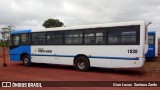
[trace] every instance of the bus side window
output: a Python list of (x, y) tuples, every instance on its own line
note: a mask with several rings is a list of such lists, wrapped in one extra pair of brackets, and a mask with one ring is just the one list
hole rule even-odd
[(97, 28), (99, 30), (94, 29), (96, 30), (91, 30), (93, 29), (87, 30), (86, 29), (85, 33), (84, 37), (85, 35), (84, 40), (85, 45), (86, 44), (91, 44), (95, 45), (99, 44), (97, 45), (105, 44), (105, 39), (106, 41), (105, 37), (106, 39), (105, 31), (107, 30), (103, 29)]
[(111, 28), (108, 33), (108, 44), (115, 45), (121, 44), (120, 39), (120, 30), (116, 30), (119, 28)]
[(29, 35), (27, 34), (21, 34), (21, 45), (29, 45), (30, 41)]
[(16, 36), (13, 36), (12, 40), (13, 42), (14, 47), (15, 46), (19, 45), (20, 37), (18, 35), (14, 35)]
[(121, 44), (134, 44), (132, 45), (136, 44), (137, 40), (136, 42), (136, 31), (127, 30), (129, 31), (125, 30), (127, 31), (122, 31), (121, 34)]
[(46, 40), (47, 44), (48, 45), (54, 45), (55, 43), (55, 38), (56, 40), (55, 35), (55, 33), (53, 32), (48, 32), (47, 35), (47, 40), (46, 38), (47, 42)]
[(62, 45), (63, 43), (63, 32), (62, 31), (58, 31), (56, 32), (55, 33), (55, 39), (54, 44), (58, 45)]
[(124, 27), (113, 27), (109, 29), (108, 34), (108, 44), (113, 45), (138, 45), (139, 43), (139, 37), (140, 39), (139, 34), (140, 30), (138, 29), (141, 27), (137, 26), (126, 26)]
[(31, 39), (32, 45), (44, 45), (46, 41), (45, 40), (46, 37), (44, 32), (37, 33), (36, 31), (36, 33), (32, 33), (32, 41)]
[(84, 39), (84, 43), (87, 44), (95, 44), (95, 38), (96, 40), (95, 36), (95, 32), (91, 30), (86, 30), (85, 32)]
[(65, 34), (65, 44), (82, 44), (82, 31), (66, 31)]
[(105, 39), (106, 35), (105, 37), (105, 31), (103, 30), (104, 31), (100, 31), (96, 32), (96, 44), (105, 44)]

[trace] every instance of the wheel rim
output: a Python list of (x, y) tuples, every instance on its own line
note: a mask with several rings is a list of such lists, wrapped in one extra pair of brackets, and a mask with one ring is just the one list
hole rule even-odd
[(27, 64), (29, 60), (27, 59), (29, 58), (24, 58), (24, 64)]
[(85, 61), (81, 60), (79, 60), (78, 65), (78, 66), (80, 69), (84, 69), (86, 66), (86, 65)]

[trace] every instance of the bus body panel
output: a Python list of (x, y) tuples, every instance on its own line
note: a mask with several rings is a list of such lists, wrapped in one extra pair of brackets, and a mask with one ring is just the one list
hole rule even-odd
[(10, 60), (13, 61), (20, 61), (20, 58), (23, 53), (25, 53), (29, 55), (30, 57), (31, 53), (31, 46), (19, 46), (12, 48), (10, 51)]
[(155, 52), (155, 45), (149, 45), (147, 54), (146, 55), (147, 58), (151, 58), (156, 57)]
[[(142, 67), (144, 65), (145, 59), (144, 58), (140, 58), (137, 60), (114, 60), (113, 58), (112, 63), (112, 68), (135, 68)], [(122, 65), (122, 63), (123, 63), (123, 64)]]
[[(119, 46), (108, 46), (108, 52), (107, 50), (108, 56), (112, 56), (113, 57), (112, 62), (112, 68), (123, 68), (121, 67), (125, 68), (129, 67), (132, 68), (136, 67), (140, 67), (142, 66), (141, 63), (139, 63), (141, 59), (139, 58), (143, 58), (143, 52), (141, 52), (141, 49), (139, 45), (132, 45), (128, 46), (123, 45)], [(117, 56), (117, 60), (116, 58)]]
[[(54, 46), (32, 46), (32, 62), (43, 63), (61, 64), (72, 65), (73, 65), (74, 59), (76, 56), (81, 54), (82, 55), (86, 55), (90, 60), (90, 65), (93, 66), (97, 67), (100, 66), (107, 67), (111, 67), (111, 60), (107, 59), (109, 60), (104, 60), (104, 57), (108, 56), (107, 55), (106, 49), (106, 45), (98, 45), (100, 46), (89, 45), (85, 46), (87, 45), (80, 46), (78, 45), (74, 46), (76, 45), (70, 45), (66, 46), (62, 45), (58, 45)], [(48, 50), (52, 50), (52, 53), (38, 52), (37, 53), (38, 49)], [(97, 58), (99, 58), (102, 60), (98, 60), (97, 62)], [(36, 57), (39, 56), (41, 57)], [(44, 59), (45, 57), (45, 61)], [(99, 51), (101, 52), (98, 52)], [(47, 59), (49, 60), (46, 60)]]
[[(143, 53), (138, 51), (140, 51), (140, 47), (138, 45), (132, 46), (123, 46), (125, 45), (117, 46), (110, 46), (104, 45), (96, 46), (92, 45), (74, 46), (70, 45), (66, 46), (61, 45), (59, 46), (32, 46), (32, 62), (41, 63), (57, 64), (74, 65), (74, 59), (77, 55), (81, 54), (86, 55), (89, 59), (91, 68), (92, 67), (103, 67), (112, 68), (121, 67), (125, 68), (133, 66), (134, 67), (141, 67), (142, 65), (142, 64), (138, 62), (140, 61), (142, 57), (138, 57), (140, 53)], [(128, 49), (129, 51), (131, 49), (133, 49), (137, 50), (137, 52), (133, 53), (128, 53)], [(51, 53), (46, 53), (45, 51), (47, 50), (51, 50), (53, 52)], [(39, 52), (38, 53), (38, 49), (44, 50), (44, 52)], [(124, 64), (118, 64), (120, 63), (126, 63)], [(118, 50), (120, 51), (117, 51)]]

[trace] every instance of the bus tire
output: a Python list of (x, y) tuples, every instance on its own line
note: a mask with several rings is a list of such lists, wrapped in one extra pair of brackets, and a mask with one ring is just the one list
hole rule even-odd
[(87, 58), (83, 56), (78, 56), (80, 57), (77, 57), (75, 61), (75, 65), (76, 69), (80, 71), (84, 71), (85, 72), (86, 70), (87, 72), (90, 66), (90, 64), (88, 58)]
[(31, 64), (30, 57), (28, 55), (24, 55), (22, 58), (23, 64), (24, 66), (29, 67)]

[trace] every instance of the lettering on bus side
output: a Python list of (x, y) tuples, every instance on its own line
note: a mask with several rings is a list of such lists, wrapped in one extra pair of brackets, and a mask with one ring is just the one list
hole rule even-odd
[(48, 53), (52, 53), (52, 50), (45, 50), (42, 48), (38, 48), (38, 52)]
[(128, 51), (127, 49), (128, 53), (136, 53), (137, 55), (138, 51), (137, 49), (128, 49)]

